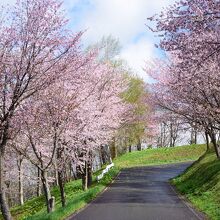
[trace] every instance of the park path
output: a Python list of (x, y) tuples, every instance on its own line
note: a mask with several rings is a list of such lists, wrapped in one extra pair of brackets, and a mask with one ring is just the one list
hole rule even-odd
[(176, 176), (185, 170), (191, 163), (178, 163), (180, 164), (175, 164), (156, 166), (132, 168), (122, 170), (120, 174), (111, 186), (83, 210), (69, 218), (69, 220), (195, 220), (204, 219), (201, 214), (191, 208), (182, 200), (178, 196), (169, 183), (169, 179)]

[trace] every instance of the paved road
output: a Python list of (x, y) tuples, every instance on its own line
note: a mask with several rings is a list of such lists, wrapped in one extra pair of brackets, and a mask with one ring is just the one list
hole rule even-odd
[(160, 166), (146, 167), (132, 168), (123, 170), (112, 185), (86, 208), (69, 219), (74, 220), (194, 220), (203, 219), (197, 212), (187, 207), (187, 206), (176, 194), (168, 182), (169, 179), (179, 174), (189, 166), (189, 163), (182, 163), (180, 164), (166, 165)]

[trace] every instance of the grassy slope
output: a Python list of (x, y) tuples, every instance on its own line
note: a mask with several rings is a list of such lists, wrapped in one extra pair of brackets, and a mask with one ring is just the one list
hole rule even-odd
[(82, 191), (81, 180), (73, 181), (65, 185), (65, 190), (67, 202), (65, 209), (61, 208), (61, 203), (59, 195), (59, 191), (58, 187), (54, 187), (51, 192), (55, 198), (56, 203), (55, 208), (56, 208), (54, 212), (47, 215), (45, 205), (44, 196), (38, 197), (28, 201), (22, 207), (18, 206), (12, 209), (12, 214), (16, 220), (18, 219), (37, 220), (58, 220), (64, 219), (77, 210), (81, 209), (83, 207), (93, 199), (108, 185), (109, 185), (114, 177), (118, 174), (119, 170), (118, 168), (113, 168), (115, 169), (111, 169), (109, 173), (105, 175), (105, 177), (98, 183), (94, 181), (94, 183), (92, 187), (86, 191)]
[(53, 220), (64, 219), (72, 213), (78, 210), (84, 206), (94, 198), (108, 185), (117, 174), (121, 168), (136, 166), (153, 165), (187, 161), (194, 160), (198, 159), (205, 151), (205, 146), (203, 145), (196, 146), (195, 144), (190, 146), (185, 146), (167, 149), (163, 148), (159, 149), (152, 149), (136, 152), (128, 153), (114, 160), (115, 166), (104, 178), (100, 183), (94, 183), (92, 187), (87, 191), (85, 192), (81, 190), (81, 181), (79, 180), (70, 182), (66, 184), (65, 189), (66, 194), (67, 198), (67, 205), (65, 209), (61, 209), (61, 203), (59, 197), (59, 191), (56, 186), (52, 191), (52, 195), (56, 197), (56, 210), (51, 214), (47, 215), (44, 203), (44, 197), (42, 196), (25, 202), (24, 206), (19, 206), (12, 208), (12, 214), (16, 220), (24, 219), (33, 220), (39, 219), (44, 220), (49, 219)]
[(205, 145), (192, 145), (188, 146), (184, 146), (171, 148), (150, 149), (142, 151), (137, 151), (130, 153), (125, 154), (115, 160), (114, 161), (116, 165), (117, 166), (121, 168), (138, 166), (151, 165), (180, 162), (197, 160), (205, 151)]
[(185, 173), (176, 178), (172, 181), (180, 193), (184, 194), (192, 203), (196, 207), (205, 213), (206, 213), (209, 218), (215, 220), (220, 220), (220, 160), (216, 158), (215, 153), (210, 151), (204, 155), (189, 168), (185, 172)]

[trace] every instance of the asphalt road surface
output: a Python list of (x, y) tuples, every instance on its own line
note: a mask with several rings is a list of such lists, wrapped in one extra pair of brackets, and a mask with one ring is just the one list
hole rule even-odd
[(191, 163), (178, 163), (180, 164), (164, 165), (160, 166), (144, 167), (124, 169), (116, 179), (114, 183), (83, 210), (69, 218), (71, 220), (193, 220), (204, 219), (201, 214), (191, 208), (182, 200), (178, 196), (168, 182), (169, 179), (176, 176), (185, 170)]

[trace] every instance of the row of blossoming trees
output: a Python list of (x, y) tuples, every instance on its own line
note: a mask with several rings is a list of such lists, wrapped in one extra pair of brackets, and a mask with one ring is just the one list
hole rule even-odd
[(220, 157), (220, 153), (218, 144), (216, 137), (220, 130), (220, 64), (219, 60), (220, 52), (220, 40), (219, 35), (220, 25), (220, 2), (215, 0), (182, 0), (177, 2), (158, 15), (148, 18), (156, 24), (155, 28), (149, 28), (154, 32), (158, 33), (161, 38), (159, 46), (167, 53), (167, 60), (157, 60), (146, 67), (146, 70), (155, 80), (152, 86), (152, 102), (156, 107), (158, 112), (169, 115), (172, 114), (184, 123), (190, 124), (195, 130), (199, 130), (205, 132), (207, 141), (210, 138), (214, 146), (217, 156)]
[(42, 184), (48, 212), (52, 211), (54, 202), (50, 192), (51, 173), (55, 173), (57, 183), (60, 187), (62, 206), (66, 205), (64, 188), (66, 172), (71, 170), (68, 166), (74, 165), (82, 175), (84, 189), (86, 189), (91, 177), (91, 161), (95, 151), (101, 146), (110, 142), (117, 129), (121, 128), (132, 119), (132, 105), (124, 101), (121, 94), (125, 92), (128, 86), (127, 79), (122, 73), (122, 68), (117, 68), (109, 62), (98, 62), (98, 52), (94, 50), (85, 53), (80, 48), (80, 40), (82, 33), (73, 33), (66, 28), (67, 22), (61, 8), (61, 4), (54, 0), (21, 0), (11, 9), (1, 11), (0, 30), (0, 197), (1, 211), (4, 219), (11, 219), (8, 203), (9, 199), (8, 190), (12, 189), (10, 180), (16, 180), (19, 184), (20, 204), (24, 203), (23, 179), (34, 178), (38, 186), (38, 193), (40, 194)]

